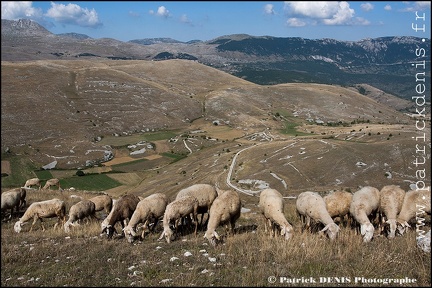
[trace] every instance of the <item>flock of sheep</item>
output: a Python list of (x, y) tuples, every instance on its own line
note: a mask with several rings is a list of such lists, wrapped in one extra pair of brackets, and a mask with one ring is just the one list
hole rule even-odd
[[(109, 239), (117, 232), (115, 227), (118, 222), (122, 227), (122, 233), (130, 244), (139, 236), (143, 240), (148, 229), (151, 233), (162, 218), (163, 230), (158, 240), (164, 239), (169, 243), (175, 240), (179, 230), (191, 226), (196, 237), (198, 226), (207, 228), (204, 237), (214, 246), (223, 240), (216, 230), (219, 226), (225, 225), (227, 234), (233, 235), (236, 221), (240, 218), (242, 204), (239, 193), (233, 190), (223, 190), (208, 184), (195, 184), (178, 192), (172, 203), (164, 193), (156, 193), (144, 198), (129, 193), (115, 200), (110, 195), (101, 195), (88, 199), (83, 199), (70, 207), (67, 215), (64, 201), (54, 199), (32, 203), (26, 210), (24, 214), (14, 225), (14, 230), (19, 233), (24, 223), (33, 219), (31, 230), (37, 221), (41, 221), (42, 229), (46, 230), (41, 219), (56, 217), (58, 220), (54, 227), (61, 225), (67, 234), (71, 228), (87, 217), (97, 219), (96, 212), (104, 210), (107, 215), (101, 224), (101, 233), (106, 233)], [(401, 235), (410, 227), (409, 222), (414, 219), (419, 212), (430, 214), (431, 191), (427, 190), (411, 190), (407, 192), (395, 185), (387, 185), (380, 190), (370, 186), (364, 187), (353, 193), (342, 191), (335, 191), (323, 197), (317, 192), (306, 191), (299, 194), (296, 200), (296, 212), (301, 221), (302, 233), (305, 228), (313, 233), (313, 227), (320, 227), (319, 234), (326, 234), (330, 240), (336, 239), (342, 224), (353, 227), (360, 232), (364, 242), (369, 242), (377, 234), (384, 234), (389, 238), (394, 238), (397, 232)], [(260, 193), (258, 206), (263, 217), (265, 232), (275, 237), (276, 233), (288, 240), (296, 233), (284, 214), (284, 200), (281, 193), (275, 189), (267, 188)], [(31, 185), (42, 186), (34, 179), (30, 179), (25, 186), (1, 193), (1, 211), (11, 209), (11, 216), (14, 208), (18, 210), (26, 206), (26, 188)], [(56, 185), (60, 188), (58, 180), (50, 179), (45, 186)]]

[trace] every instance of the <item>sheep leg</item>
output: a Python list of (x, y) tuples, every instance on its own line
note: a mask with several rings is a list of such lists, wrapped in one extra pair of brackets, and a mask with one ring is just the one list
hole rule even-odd
[(311, 222), (311, 218), (309, 216), (305, 216), (306, 220), (304, 221), (306, 222), (305, 229), (306, 229), (310, 232), (312, 232)]
[(267, 221), (268, 220), (263, 214), (264, 221), (264, 225), (265, 233), (268, 233), (268, 229), (267, 224), (268, 226)]
[(195, 222), (195, 228), (194, 233), (195, 237), (197, 236), (197, 232), (198, 224), (197, 214), (195, 213), (193, 213), (193, 217)]

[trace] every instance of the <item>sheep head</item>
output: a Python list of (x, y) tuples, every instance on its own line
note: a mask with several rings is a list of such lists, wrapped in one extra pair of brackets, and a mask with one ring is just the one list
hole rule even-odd
[(365, 223), (367, 224), (362, 224), (360, 230), (361, 234), (363, 237), (363, 242), (370, 242), (373, 236), (375, 230), (374, 226), (370, 223)]
[(204, 236), (204, 238), (205, 238), (209, 241), (212, 246), (216, 246), (218, 241), (220, 241), (220, 237), (216, 231), (212, 231), (214, 232), (206, 232)]
[(132, 243), (133, 242), (136, 235), (136, 234), (133, 228), (128, 226), (126, 226), (123, 230), (124, 234), (127, 239), (129, 243)]
[(396, 219), (390, 219), (385, 222), (385, 223), (390, 225), (390, 230), (388, 236), (388, 238), (393, 238), (395, 237), (395, 233), (397, 228), (397, 223)]
[(64, 224), (64, 229), (66, 233), (69, 233), (70, 231), (70, 225), (69, 221)]
[(169, 229), (164, 229), (164, 230), (161, 235), (158, 239), (158, 240), (162, 240), (164, 238), (166, 239), (167, 243), (170, 243), (173, 237), (173, 232), (172, 230), (168, 228)]
[(108, 237), (108, 238), (112, 238), (112, 237), (115, 231), (116, 235), (117, 233), (117, 232), (115, 228), (111, 225), (109, 225), (105, 226), (102, 230), (102, 233), (106, 233)]
[(15, 232), (20, 233), (21, 229), (22, 231), (21, 222), (19, 221), (17, 221), (14, 226), (14, 228)]
[(333, 223), (328, 223), (322, 230), (321, 229), (319, 233), (324, 233), (325, 231), (330, 240), (334, 240), (336, 237), (340, 229), (340, 228), (337, 224)]
[(289, 240), (292, 236), (293, 232), (293, 228), (291, 226), (287, 225), (281, 228), (281, 235), (285, 237), (285, 240)]

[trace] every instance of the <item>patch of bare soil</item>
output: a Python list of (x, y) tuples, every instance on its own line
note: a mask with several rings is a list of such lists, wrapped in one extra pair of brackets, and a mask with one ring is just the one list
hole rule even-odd
[(109, 161), (102, 163), (106, 166), (111, 166), (115, 165), (129, 162), (137, 160), (137, 158), (133, 158), (129, 156), (122, 156), (120, 157), (116, 157), (113, 159)]

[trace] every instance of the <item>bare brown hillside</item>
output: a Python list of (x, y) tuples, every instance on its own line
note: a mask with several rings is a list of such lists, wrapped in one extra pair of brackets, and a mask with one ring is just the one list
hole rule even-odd
[[(287, 193), (310, 188), (323, 189), (346, 186), (353, 189), (359, 185), (377, 185), (395, 181), (407, 187), (416, 180), (414, 161), (416, 142), (411, 138), (417, 135), (414, 120), (393, 108), (350, 89), (334, 85), (292, 83), (269, 86), (257, 85), (193, 61), (181, 60), (153, 61), (54, 61), (42, 60), (26, 62), (2, 62), (2, 149), (30, 158), (37, 168), (57, 160), (56, 168), (75, 169), (114, 158), (115, 162), (106, 162), (105, 166), (141, 159), (145, 161), (122, 168), (129, 176), (123, 180), (125, 187), (116, 189), (116, 193), (138, 189), (154, 192), (161, 187), (172, 193), (192, 182), (208, 182), (224, 186), (234, 185), (240, 189), (258, 190), (265, 185), (276, 187)], [(143, 155), (133, 155), (126, 146), (139, 143), (140, 135), (160, 131), (171, 133), (173, 138), (153, 141)], [(172, 164), (170, 158), (160, 156), (167, 151), (188, 157)], [(233, 164), (236, 153), (247, 147), (251, 147), (238, 155), (237, 162)], [(430, 149), (425, 157), (430, 164)], [(426, 181), (431, 182), (429, 173)]]

